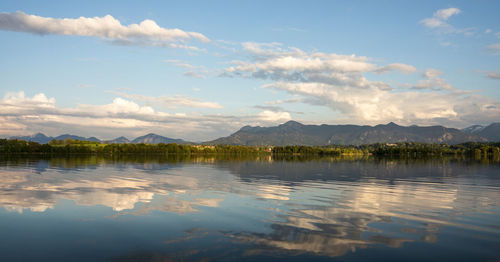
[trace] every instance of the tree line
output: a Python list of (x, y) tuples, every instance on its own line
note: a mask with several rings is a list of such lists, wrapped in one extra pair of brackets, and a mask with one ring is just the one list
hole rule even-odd
[(334, 145), (328, 146), (289, 146), (273, 147), (273, 154), (290, 155), (312, 155), (325, 156), (348, 155), (363, 155), (388, 156), (394, 156), (423, 157), (427, 157), (451, 155), (471, 155), (477, 157), (487, 157), (492, 156), (497, 158), (500, 157), (500, 143), (486, 142), (471, 142), (453, 145), (432, 143), (404, 142), (400, 143), (378, 143), (365, 145), (353, 146)]
[(105, 144), (97, 142), (72, 140), (53, 140), (47, 144), (14, 139), (0, 139), (0, 154), (53, 154), (58, 155), (81, 154), (116, 155), (214, 155), (247, 156), (260, 154), (278, 156), (294, 155), (311, 156), (369, 155), (381, 156), (428, 157), (450, 155), (467, 155), (477, 157), (500, 157), (500, 143), (483, 143), (473, 142), (454, 145), (407, 142), (403, 143), (379, 143), (367, 145), (351, 146), (336, 145), (322, 146), (247, 146), (221, 145), (187, 145), (171, 143), (167, 144), (162, 143), (158, 144)]
[(222, 154), (240, 156), (265, 153), (267, 148), (261, 147), (235, 146), (227, 145), (219, 145), (215, 146), (209, 145), (187, 145), (172, 143), (166, 144), (162, 143), (156, 144), (147, 144), (143, 143), (135, 144), (106, 144), (90, 141), (82, 141), (69, 139), (63, 140), (53, 140), (46, 144), (40, 144), (36, 142), (27, 141), (15, 139), (0, 139), (0, 154), (92, 154), (115, 155), (140, 154), (152, 154), (156, 155), (161, 154), (193, 155), (216, 154)]

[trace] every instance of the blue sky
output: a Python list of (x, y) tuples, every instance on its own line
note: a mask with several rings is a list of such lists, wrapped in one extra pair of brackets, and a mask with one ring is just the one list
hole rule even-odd
[(474, 124), (487, 124), (500, 121), (500, 19), (497, 14), (500, 7), (499, 1), (428, 1), (424, 3), (405, 1), (236, 1), (143, 1), (3, 1), (0, 10), (1, 71), (0, 99), (0, 136), (32, 134), (40, 131), (50, 135), (69, 133), (108, 139), (123, 135), (130, 138), (150, 132), (167, 136), (197, 141), (213, 139), (230, 134), (245, 125), (272, 126), (292, 119), (309, 124), (362, 124), (373, 125), (392, 121), (402, 125), (443, 125), (460, 128)]

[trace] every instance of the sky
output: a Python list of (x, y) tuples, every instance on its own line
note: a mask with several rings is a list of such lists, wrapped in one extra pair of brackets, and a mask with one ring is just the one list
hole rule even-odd
[(39, 132), (54, 136), (65, 133), (109, 139), (124, 136), (131, 138), (150, 133), (193, 141), (206, 141), (229, 135), (245, 125), (272, 126), (293, 120), (306, 124), (348, 124), (373, 125), (394, 122), (401, 125), (439, 125), (461, 128), (476, 124), (486, 125), (500, 120), (500, 1), (203, 1), (19, 1), (3, 0), (0, 9), (0, 136), (29, 135)]

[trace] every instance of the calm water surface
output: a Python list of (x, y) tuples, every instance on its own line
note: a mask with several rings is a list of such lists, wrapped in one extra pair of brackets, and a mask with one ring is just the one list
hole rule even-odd
[(222, 161), (211, 159), (193, 159), (183, 162), (162, 159), (110, 160), (96, 158), (48, 159), (0, 159), (0, 261), (254, 261), (323, 261), (330, 260), (411, 261), (431, 260), (440, 261), (500, 261), (500, 164), (462, 160), (412, 160), (328, 159), (304, 161), (282, 161), (266, 159), (242, 161)]

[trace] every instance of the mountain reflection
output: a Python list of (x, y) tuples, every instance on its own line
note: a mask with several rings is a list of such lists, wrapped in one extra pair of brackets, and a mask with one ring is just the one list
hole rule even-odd
[[(242, 224), (231, 230), (212, 229), (211, 233), (199, 233), (200, 238), (215, 234), (240, 244), (251, 245), (243, 251), (248, 255), (287, 252), (298, 254), (312, 253), (318, 255), (334, 257), (379, 245), (394, 248), (402, 247), (406, 243), (417, 241), (431, 243), (439, 242), (439, 232), (443, 227), (448, 226), (480, 232), (494, 232), (499, 233), (500, 229), (490, 219), (478, 219), (497, 212), (500, 198), (498, 169), (496, 165), (478, 165), (468, 162), (444, 160), (415, 161), (407, 160), (345, 159), (332, 159), (300, 162), (263, 159), (256, 161), (216, 161), (212, 159), (183, 162), (159, 161), (129, 162), (125, 161), (51, 159), (53, 160), (32, 160), (25, 162), (0, 162), (0, 206), (10, 212), (43, 212), (57, 208), (61, 200), (70, 200), (79, 206), (104, 206), (114, 210), (114, 218), (127, 215), (141, 216), (156, 212), (163, 212), (179, 214), (199, 213), (204, 216), (205, 208), (220, 209), (226, 212), (239, 212), (228, 207), (248, 207), (247, 218), (258, 220), (264, 227), (260, 229), (248, 228)], [(164, 240), (165, 245), (181, 241), (194, 241), (192, 237), (185, 238)]]

